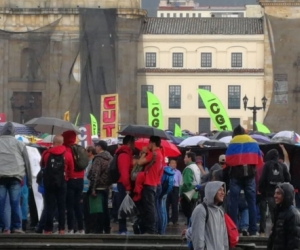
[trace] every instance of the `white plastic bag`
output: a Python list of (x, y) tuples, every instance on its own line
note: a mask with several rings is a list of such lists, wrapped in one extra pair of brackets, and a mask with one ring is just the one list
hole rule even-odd
[(134, 216), (138, 214), (138, 210), (135, 205), (135, 204), (129, 195), (127, 194), (122, 202), (118, 212), (118, 219), (125, 219), (126, 217), (130, 217)]

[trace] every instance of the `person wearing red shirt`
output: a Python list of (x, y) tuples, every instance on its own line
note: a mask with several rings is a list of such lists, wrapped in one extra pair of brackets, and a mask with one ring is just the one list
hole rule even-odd
[[(128, 135), (123, 138), (123, 145), (117, 149), (116, 153), (118, 156), (117, 161), (118, 171), (120, 175), (119, 179), (117, 184), (118, 192), (116, 195), (117, 210), (119, 210), (120, 206), (124, 199), (127, 194), (130, 194), (131, 189), (130, 176), (131, 171), (133, 166), (132, 163), (132, 151), (134, 148), (134, 142), (135, 140), (133, 136)], [(127, 218), (123, 219), (119, 219), (119, 234), (127, 234), (126, 219)]]
[(42, 169), (45, 169), (47, 167), (48, 159), (50, 155), (62, 155), (63, 153), (64, 159), (64, 177), (65, 181), (61, 187), (57, 188), (57, 187), (53, 188), (45, 185), (45, 197), (46, 217), (46, 223), (45, 227), (44, 234), (51, 234), (53, 229), (53, 220), (55, 208), (55, 204), (57, 204), (58, 212), (58, 220), (59, 224), (58, 226), (59, 234), (64, 234), (65, 226), (65, 213), (66, 191), (67, 187), (66, 183), (69, 179), (74, 168), (74, 164), (72, 155), (67, 151), (65, 146), (63, 146), (63, 136), (58, 135), (53, 138), (53, 147), (47, 150), (42, 154), (41, 165)]
[[(68, 233), (73, 235), (74, 231), (74, 218), (76, 218), (78, 227), (78, 233), (84, 234), (83, 227), (83, 218), (81, 206), (80, 202), (81, 202), (82, 195), (84, 183), (84, 170), (80, 171), (76, 171), (73, 167), (73, 171), (70, 173), (70, 177), (67, 183), (67, 196), (66, 200), (67, 208), (67, 215)], [(68, 130), (70, 131), (65, 131), (62, 135), (64, 139), (64, 145), (66, 148), (66, 150), (72, 154), (71, 146), (76, 144), (76, 139), (77, 135), (74, 131)], [(73, 216), (75, 212), (75, 217)]]
[(144, 186), (142, 192), (142, 201), (143, 211), (145, 215), (144, 218), (145, 233), (150, 234), (156, 234), (157, 232), (156, 225), (157, 219), (155, 201), (157, 185), (160, 180), (160, 176), (161, 170), (163, 166), (162, 164), (164, 159), (160, 147), (161, 141), (160, 137), (155, 136), (151, 136), (149, 142), (149, 149), (148, 153), (144, 152), (139, 160), (138, 165), (146, 165), (145, 170), (145, 179)]

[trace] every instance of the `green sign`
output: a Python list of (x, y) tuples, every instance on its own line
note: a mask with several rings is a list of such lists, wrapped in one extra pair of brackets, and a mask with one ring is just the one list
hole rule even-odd
[(150, 92), (147, 92), (148, 104), (148, 125), (159, 129), (163, 129), (163, 119), (162, 110), (160, 102), (156, 96)]

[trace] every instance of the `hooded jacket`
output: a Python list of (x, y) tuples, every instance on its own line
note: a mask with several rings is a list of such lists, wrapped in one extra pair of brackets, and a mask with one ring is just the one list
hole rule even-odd
[(276, 186), (279, 188), (283, 196), (283, 200), (281, 204), (275, 206), (275, 215), (274, 224), (272, 228), (272, 232), (269, 238), (268, 245), (268, 250), (283, 250), (281, 249), (290, 250), (300, 250), (300, 215), (298, 210), (293, 206), (294, 198), (294, 188), (291, 184), (287, 183), (283, 183)]
[(206, 220), (206, 211), (203, 205), (201, 204), (198, 205), (193, 212), (191, 219), (192, 227), (192, 241), (194, 250), (229, 250), (228, 237), (227, 231), (224, 218), (224, 214), (220, 206), (214, 205), (214, 200), (215, 196), (220, 188), (226, 185), (222, 182), (214, 181), (207, 184), (205, 190), (205, 196), (204, 201), (207, 206), (209, 215), (207, 223)]
[(32, 178), (30, 164), (27, 150), (24, 142), (18, 141), (15, 137), (15, 130), (14, 126), (11, 122), (7, 122), (3, 128), (0, 133), (0, 178), (16, 178), (21, 181), (22, 181), (25, 175), (27, 175), (27, 184), (30, 188), (32, 183)]
[[(64, 139), (64, 144), (63, 144), (66, 148), (66, 149), (72, 156), (74, 162), (74, 159), (71, 148), (72, 145), (76, 144), (76, 137), (77, 137), (75, 132), (70, 130), (69, 131), (65, 131), (62, 135)], [(73, 170), (70, 174), (70, 179), (84, 179), (84, 170), (80, 171), (75, 171), (74, 167)], [(74, 163), (73, 164), (74, 166)]]
[(71, 153), (67, 151), (66, 147), (62, 145), (63, 146), (57, 146), (50, 148), (47, 150), (43, 152), (40, 164), (42, 168), (46, 168), (47, 166), (48, 159), (50, 154), (59, 155), (64, 154), (64, 161), (65, 167), (64, 165), (65, 175), (65, 180), (68, 181), (71, 175), (74, 170), (74, 164), (73, 157)]
[(289, 182), (291, 181), (291, 177), (286, 165), (279, 162), (278, 163), (279, 156), (279, 152), (275, 149), (271, 149), (273, 150), (268, 151), (265, 157), (266, 162), (265, 163), (263, 167), (261, 176), (259, 180), (259, 192), (264, 196), (269, 197), (273, 197), (276, 186), (277, 183), (273, 184), (270, 184), (269, 180), (273, 175), (273, 168), (274, 164), (278, 164), (278, 168), (280, 168), (282, 173), (283, 179), (281, 182)]
[(108, 151), (103, 151), (95, 156), (93, 160), (93, 162), (88, 174), (88, 178), (90, 181), (90, 189), (93, 193), (94, 192), (98, 189), (106, 189), (111, 183), (110, 184), (108, 169), (109, 163), (112, 159), (112, 157)]
[(131, 191), (130, 174), (133, 167), (132, 162), (132, 152), (130, 148), (128, 146), (124, 145), (117, 149), (116, 154), (120, 154), (118, 156), (117, 163), (118, 169), (120, 176), (118, 183), (121, 183), (124, 187), (126, 191)]

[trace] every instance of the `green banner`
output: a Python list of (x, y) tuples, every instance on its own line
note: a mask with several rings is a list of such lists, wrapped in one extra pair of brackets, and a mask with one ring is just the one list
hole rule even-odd
[(163, 119), (162, 110), (160, 102), (155, 95), (150, 92), (147, 92), (148, 104), (148, 125), (159, 129), (163, 129)]
[(264, 125), (258, 122), (255, 122), (258, 133), (259, 132), (267, 134), (271, 133), (271, 131)]
[(174, 136), (177, 137), (182, 137), (182, 132), (180, 126), (177, 124), (175, 124), (174, 132)]
[(214, 94), (209, 91), (202, 89), (198, 89), (198, 92), (215, 126), (218, 130), (232, 130), (232, 126), (229, 118), (220, 100)]
[(94, 115), (92, 114), (90, 114), (91, 122), (91, 135), (98, 135), (98, 124), (96, 119)]
[(79, 113), (76, 118), (74, 125), (77, 126), (78, 125), (78, 121), (79, 119), (80, 113)]

